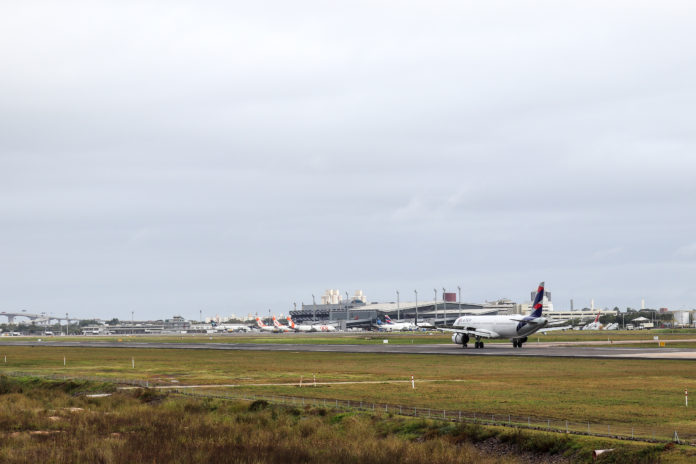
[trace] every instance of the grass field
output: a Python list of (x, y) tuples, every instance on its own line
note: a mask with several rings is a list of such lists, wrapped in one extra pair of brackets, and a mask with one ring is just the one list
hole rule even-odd
[[(337, 399), (469, 412), (527, 417), (583, 424), (590, 421), (594, 431), (600, 426), (629, 430), (634, 427), (645, 436), (648, 430), (663, 440), (677, 430), (681, 439), (696, 440), (696, 426), (692, 411), (684, 406), (683, 389), (696, 390), (696, 365), (692, 361), (618, 360), (495, 357), (426, 355), (390, 355), (316, 352), (285, 352), (153, 349), (149, 348), (78, 348), (2, 346), (0, 350), (0, 372), (22, 372), (80, 377), (101, 377), (144, 380), (157, 386), (209, 385), (196, 391), (230, 394), (281, 395), (296, 397)], [(360, 423), (365, 430), (379, 431), (380, 438), (402, 439), (403, 419), (385, 417)], [(321, 437), (331, 435), (328, 445), (346, 450), (346, 462), (357, 462), (340, 441), (330, 420), (321, 419), (314, 429)], [(653, 462), (655, 446), (635, 444), (626, 459), (606, 462)], [(437, 439), (428, 443), (442, 451), (440, 462), (458, 462), (452, 453), (449, 431), (443, 435), (434, 432)], [(89, 447), (96, 457), (104, 448), (115, 456), (126, 452), (121, 442), (102, 435), (97, 440), (101, 448)], [(587, 457), (587, 446), (608, 446), (606, 441), (588, 442), (578, 437), (568, 445), (580, 463)], [(12, 446), (3, 448), (5, 462), (21, 462), (32, 449), (30, 439), (23, 435), (20, 449), (27, 453), (11, 454)], [(696, 457), (686, 449), (659, 454), (662, 462), (687, 462)], [(309, 462), (321, 462), (323, 454), (303, 454), (308, 442), (298, 436), (292, 448)], [(145, 406), (135, 406), (133, 416), (118, 422), (140, 430), (147, 430), (148, 424), (139, 423), (134, 417), (145, 413)], [(516, 462), (513, 456), (485, 461), (474, 447), (466, 452), (469, 459), (479, 462)], [(405, 450), (419, 456), (424, 450), (396, 440), (388, 445), (393, 450)], [(221, 417), (208, 418), (205, 414), (197, 419), (205, 431), (210, 429)], [(103, 412), (117, 406), (105, 399), (101, 404), (95, 399)], [(18, 411), (22, 402), (16, 399), (14, 406), (7, 405), (8, 411)], [(187, 401), (188, 406), (170, 403), (170, 408), (197, 408)], [(382, 459), (371, 462), (389, 462), (395, 455), (387, 453)], [(158, 410), (160, 420), (170, 417), (170, 412)], [(54, 462), (71, 462), (68, 449), (63, 451), (67, 457)], [(408, 440), (431, 433), (422, 431), (413, 436), (406, 434)], [(416, 388), (412, 389), (408, 380), (415, 375)], [(269, 418), (262, 414), (260, 424), (269, 424)], [(111, 430), (103, 420), (94, 425)], [(310, 386), (315, 374), (320, 386)], [(196, 440), (197, 434), (188, 434), (186, 440)], [(66, 401), (76, 404), (84, 400), (74, 398)], [(4, 427), (16, 427), (9, 418)], [(37, 421), (35, 427), (44, 428), (45, 422)], [(213, 387), (221, 384), (237, 385), (225, 388)], [(264, 435), (272, 440), (278, 438), (272, 433)], [(306, 386), (297, 387), (301, 377)], [(217, 405), (213, 410), (228, 408)], [(264, 447), (266, 453), (276, 452)]]
[[(437, 409), (446, 409), (537, 417), (583, 422), (621, 424), (652, 428), (669, 435), (675, 429), (685, 437), (696, 437), (696, 427), (691, 410), (684, 407), (683, 389), (696, 390), (696, 364), (690, 361), (652, 360), (600, 360), (590, 359), (479, 357), (424, 355), (389, 355), (337, 353), (249, 352), (243, 351), (21, 347), (6, 346), (0, 352), (0, 371), (16, 371), (73, 376), (102, 376), (114, 378), (147, 380), (153, 385), (236, 384), (235, 390), (259, 393), (390, 403)], [(315, 373), (319, 382), (408, 380), (413, 374), (418, 382), (415, 391), (406, 383), (337, 384), (301, 389), (294, 385), (257, 386), (253, 384), (299, 383), (301, 376), (307, 383)]]
[(133, 462), (202, 463), (206, 462), (255, 463), (273, 462), (294, 463), (455, 463), (506, 464), (523, 463), (592, 462), (592, 450), (614, 448), (613, 452), (600, 458), (598, 462), (679, 464), (691, 462), (696, 453), (691, 447), (624, 441), (466, 424), (461, 424), (351, 411), (337, 411), (321, 407), (272, 405), (262, 401), (251, 402), (185, 398), (144, 390), (114, 392), (111, 396), (95, 398), (82, 395), (86, 391), (109, 387), (82, 382), (62, 382), (0, 376), (0, 463), (44, 462), (61, 463), (120, 463)]

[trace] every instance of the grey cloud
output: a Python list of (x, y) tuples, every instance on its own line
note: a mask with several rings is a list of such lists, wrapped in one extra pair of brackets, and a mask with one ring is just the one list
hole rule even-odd
[(65, 3), (25, 2), (0, 6), (0, 55), (7, 70), (0, 77), (0, 239), (4, 246), (0, 280), (4, 311), (18, 307), (108, 317), (132, 310), (154, 318), (184, 313), (284, 310), (329, 287), (363, 288), (371, 299), (393, 299), (393, 291), (463, 286), (466, 300), (477, 301), (504, 296), (522, 300), (539, 280), (547, 280), (559, 307), (593, 298), (601, 305), (636, 306), (642, 296), (657, 305), (694, 305), (692, 253), (696, 162), (691, 124), (696, 94), (696, 55), (691, 48), (694, 12), (690, 2), (570, 2), (498, 2), (485, 3), (439, 2), (370, 2), (329, 6), (322, 2), (240, 4), (171, 2)]

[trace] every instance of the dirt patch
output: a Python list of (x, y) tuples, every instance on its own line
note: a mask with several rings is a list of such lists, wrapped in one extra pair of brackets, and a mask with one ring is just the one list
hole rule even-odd
[(484, 441), (472, 444), (480, 451), (485, 454), (490, 454), (500, 456), (513, 456), (519, 462), (531, 464), (565, 464), (570, 462), (570, 460), (561, 455), (541, 454), (521, 451), (513, 444), (501, 442), (498, 438), (493, 437)]

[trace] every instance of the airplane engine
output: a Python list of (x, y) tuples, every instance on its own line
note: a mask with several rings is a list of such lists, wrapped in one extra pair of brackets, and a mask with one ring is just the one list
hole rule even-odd
[(456, 333), (452, 335), (452, 342), (456, 344), (463, 344), (468, 343), (469, 339), (469, 335), (458, 333)]

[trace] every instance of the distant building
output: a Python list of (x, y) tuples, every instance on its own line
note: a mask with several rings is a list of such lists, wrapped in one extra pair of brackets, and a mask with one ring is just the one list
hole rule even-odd
[[(530, 302), (517, 305), (516, 312), (518, 314), (526, 314), (531, 313), (532, 309), (532, 304), (536, 295), (536, 289), (531, 294)], [(542, 312), (549, 312), (553, 311), (553, 304), (551, 300), (551, 292), (545, 291), (544, 296), (542, 302)]]

